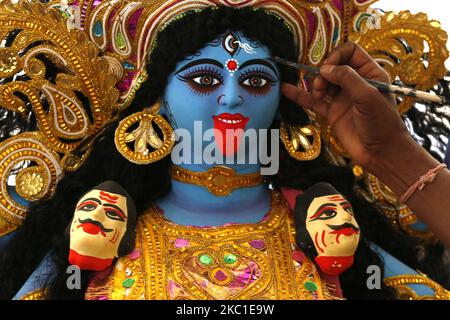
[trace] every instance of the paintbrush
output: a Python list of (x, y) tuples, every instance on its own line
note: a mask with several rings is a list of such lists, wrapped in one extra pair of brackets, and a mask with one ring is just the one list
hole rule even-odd
[[(369, 79), (365, 79), (367, 82), (377, 88), (380, 92), (389, 93), (393, 93), (399, 95), (413, 97), (417, 99), (417, 100), (434, 102), (439, 104), (446, 105), (450, 103), (449, 99), (445, 97), (428, 92), (422, 91), (417, 90), (403, 86), (395, 85), (390, 84), (374, 80)], [(312, 74), (319, 74), (320, 67), (315, 67), (293, 62), (282, 58), (277, 57), (273, 57), (270, 59), (277, 63), (298, 69), (302, 69)]]

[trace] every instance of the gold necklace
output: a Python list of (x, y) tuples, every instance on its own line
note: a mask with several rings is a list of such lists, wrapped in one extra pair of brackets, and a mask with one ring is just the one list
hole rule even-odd
[(170, 169), (171, 177), (175, 180), (180, 182), (192, 184), (205, 187), (211, 193), (217, 196), (226, 196), (236, 189), (240, 188), (257, 186), (263, 182), (263, 178), (259, 172), (248, 174), (238, 174), (231, 168), (224, 166), (216, 166), (211, 168), (204, 172), (197, 172), (182, 168), (178, 166), (172, 165)]

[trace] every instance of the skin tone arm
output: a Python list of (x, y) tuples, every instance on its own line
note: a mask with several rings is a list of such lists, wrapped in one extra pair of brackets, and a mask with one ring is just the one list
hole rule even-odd
[[(386, 82), (390, 82), (387, 74), (360, 46), (348, 41), (334, 50), (325, 61), (320, 70), (320, 75), (314, 81), (312, 91), (308, 92), (289, 84), (283, 84), (282, 93), (300, 106), (310, 109), (326, 119), (340, 142), (354, 160), (380, 179), (399, 197), (414, 183), (429, 170), (434, 168), (440, 164), (411, 137), (395, 108), (395, 98), (391, 95), (383, 94), (362, 79), (365, 78)], [(444, 169), (437, 176), (434, 182), (426, 184), (424, 190), (418, 190), (408, 199), (407, 204), (423, 223), (424, 222), (446, 246), (450, 249), (450, 170)]]

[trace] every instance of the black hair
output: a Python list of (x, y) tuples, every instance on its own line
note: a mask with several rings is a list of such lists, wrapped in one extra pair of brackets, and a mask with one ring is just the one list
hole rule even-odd
[[(117, 152), (114, 143), (114, 131), (118, 121), (107, 126), (103, 134), (95, 143), (91, 155), (77, 172), (67, 173), (59, 182), (53, 197), (33, 204), (30, 208), (26, 219), (8, 247), (0, 256), (0, 298), (11, 298), (25, 281), (48, 251), (52, 249), (52, 257), (55, 267), (56, 278), (48, 283), (48, 298), (53, 299), (82, 299), (91, 276), (90, 272), (82, 272), (82, 290), (68, 290), (66, 286), (66, 276), (68, 245), (63, 236), (63, 231), (72, 217), (75, 204), (81, 195), (104, 180), (114, 180), (123, 186), (135, 201), (138, 215), (144, 213), (151, 203), (167, 194), (170, 189), (169, 162), (167, 158), (150, 165), (142, 166), (130, 163)], [(147, 70), (151, 76), (142, 85), (133, 101), (122, 117), (141, 110), (145, 106), (151, 105), (161, 97), (167, 84), (169, 74), (174, 71), (177, 62), (194, 53), (228, 30), (240, 30), (247, 38), (256, 40), (268, 47), (272, 54), (290, 60), (295, 60), (297, 54), (292, 35), (281, 18), (265, 12), (248, 8), (236, 9), (222, 6), (218, 9), (206, 9), (186, 16), (170, 24), (159, 34), (156, 47), (151, 54)], [(330, 183), (352, 203), (356, 218), (369, 239), (379, 244), (385, 249), (399, 255), (402, 260), (415, 268), (418, 264), (414, 249), (419, 242), (393, 229), (389, 221), (370, 204), (354, 193), (355, 181), (351, 168), (330, 165), (323, 154), (313, 161), (300, 162), (290, 158), (284, 148), (280, 148), (280, 172), (269, 181), (276, 186), (304, 189), (317, 182), (325, 181)], [(366, 286), (366, 270), (369, 265), (378, 265), (383, 270), (383, 260), (363, 240), (355, 256), (355, 265), (340, 278), (345, 297), (352, 299), (392, 299), (396, 297), (393, 290), (383, 285), (380, 290), (369, 290)], [(281, 116), (288, 124), (301, 125), (309, 123), (306, 113), (299, 107), (283, 97), (280, 102)], [(298, 77), (294, 71), (280, 67), (283, 82), (297, 83)], [(279, 127), (280, 123), (275, 120), (273, 127)]]

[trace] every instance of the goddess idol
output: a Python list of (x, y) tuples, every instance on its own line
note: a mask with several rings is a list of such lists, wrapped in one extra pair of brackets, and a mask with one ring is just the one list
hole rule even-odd
[[(382, 13), (369, 7), (376, 0), (87, 0), (13, 3), (8, 0), (0, 3), (0, 28), (2, 36), (0, 102), (2, 109), (0, 155), (0, 232), (3, 236), (0, 263), (0, 297), (4, 299), (241, 299), (450, 299), (444, 248), (405, 205), (400, 204), (390, 189), (351, 158), (322, 116), (292, 102), (280, 93), (286, 83), (309, 89), (314, 85), (312, 74), (274, 63), (273, 56), (319, 67), (331, 52), (352, 52), (362, 58), (360, 73), (368, 65), (385, 81), (396, 78), (421, 90), (431, 90), (445, 74), (446, 33), (424, 15)], [(136, 228), (128, 228), (136, 242), (126, 251), (108, 249), (109, 255), (100, 255), (103, 246), (111, 247), (109, 230), (122, 230), (126, 214), (113, 215), (99, 199), (86, 196), (107, 191), (89, 191), (107, 181), (114, 181), (135, 205)], [(298, 197), (312, 185), (325, 182), (334, 186), (320, 199), (333, 202), (325, 207), (318, 199), (308, 210), (311, 240), (318, 245), (314, 251), (302, 246), (293, 213)], [(397, 109), (407, 120), (409, 111), (413, 112), (412, 128), (428, 121), (431, 135), (448, 134), (448, 126), (439, 126), (417, 110), (412, 99), (399, 100)], [(271, 174), (260, 174), (274, 163), (249, 160), (249, 154), (279, 155), (279, 168)], [(280, 130), (281, 143), (261, 134), (258, 143), (246, 143), (248, 131)], [(70, 263), (78, 264), (81, 282), (80, 288), (68, 287)], [(209, 141), (188, 144), (199, 125), (210, 132)], [(90, 253), (90, 262), (107, 261), (109, 266), (84, 268), (80, 260)], [(380, 273), (373, 287), (367, 286), (368, 269)], [(233, 158), (241, 152), (247, 156), (245, 161), (224, 163), (223, 159)], [(85, 256), (68, 259), (73, 246)], [(210, 147), (217, 150), (210, 159), (203, 156)], [(416, 38), (426, 39), (429, 52), (424, 54), (423, 40), (419, 43)], [(385, 99), (386, 110), (392, 110), (393, 100)], [(418, 67), (413, 73), (404, 71), (406, 65)], [(352, 247), (340, 250), (340, 239)], [(333, 225), (323, 226), (327, 219), (332, 219)], [(321, 255), (322, 245), (331, 246)], [(427, 68), (419, 65), (425, 56)], [(426, 129), (417, 133), (429, 137)], [(177, 158), (192, 159), (177, 163)], [(114, 193), (103, 200), (112, 200)]]

